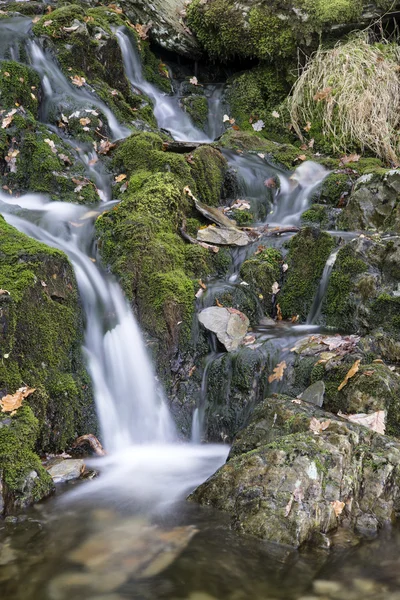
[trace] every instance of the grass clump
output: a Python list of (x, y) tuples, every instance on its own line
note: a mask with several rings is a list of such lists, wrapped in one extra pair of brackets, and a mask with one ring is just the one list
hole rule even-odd
[(369, 44), (368, 32), (362, 32), (351, 38), (348, 42), (336, 45), (333, 49), (327, 50), (319, 49), (313, 56), (294, 86), (289, 102), (289, 108), (292, 125), (299, 137), (303, 140), (304, 128), (309, 129), (309, 134), (324, 150), (345, 153), (357, 151), (369, 151), (389, 163), (398, 164), (399, 159), (400, 83), (398, 58), (400, 49), (392, 44)]

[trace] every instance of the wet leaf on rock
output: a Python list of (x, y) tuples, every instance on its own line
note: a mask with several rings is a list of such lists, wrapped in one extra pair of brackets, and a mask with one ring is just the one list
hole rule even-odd
[(313, 417), (310, 422), (309, 428), (315, 435), (319, 435), (320, 433), (328, 428), (331, 423), (330, 419), (323, 421), (320, 422), (317, 418)]
[(117, 176), (115, 176), (115, 180), (117, 183), (122, 182), (125, 178), (126, 180), (127, 175), (125, 174), (121, 174)]
[(70, 78), (73, 84), (79, 87), (82, 87), (86, 82), (85, 78), (77, 75), (73, 76), (70, 77)]
[(281, 361), (283, 362), (278, 363), (276, 367), (274, 368), (273, 372), (268, 378), (269, 383), (271, 383), (274, 381), (278, 381), (282, 380), (284, 371), (287, 367), (287, 365), (285, 361)]
[(98, 153), (102, 155), (105, 155), (109, 153), (111, 149), (113, 149), (116, 145), (108, 140), (106, 140), (102, 139), (99, 145), (98, 152)]
[(338, 391), (342, 390), (346, 385), (349, 379), (353, 377), (359, 370), (359, 367), (361, 360), (359, 359), (355, 361), (355, 362), (350, 369), (346, 375), (345, 378), (338, 387)]
[(341, 157), (340, 162), (341, 165), (344, 165), (350, 163), (354, 163), (359, 161), (361, 157), (359, 154), (354, 154), (356, 153), (352, 154), (349, 154), (351, 155)]
[(22, 404), (23, 400), (34, 392), (35, 392), (35, 388), (30, 388), (26, 386), (18, 389), (15, 393), (4, 396), (0, 399), (0, 404), (2, 412), (10, 412), (12, 413), (18, 409)]
[(386, 411), (382, 410), (369, 414), (362, 413), (354, 414), (345, 414), (339, 411), (337, 415), (349, 421), (366, 427), (373, 431), (374, 431), (383, 435), (385, 434), (385, 427)]

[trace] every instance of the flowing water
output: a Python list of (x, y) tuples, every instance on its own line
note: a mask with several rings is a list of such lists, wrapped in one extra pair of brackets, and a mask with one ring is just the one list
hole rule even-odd
[[(200, 401), (193, 418), (193, 443), (180, 441), (133, 314), (116, 281), (102, 269), (94, 244), (93, 218), (113, 206), (109, 177), (101, 164), (90, 165), (92, 150), (81, 144), (75, 155), (94, 179), (104, 201), (94, 208), (53, 201), (35, 193), (16, 198), (0, 193), (0, 211), (10, 224), (33, 238), (66, 252), (74, 268), (87, 321), (84, 349), (91, 378), (107, 457), (91, 461), (91, 466), (102, 473), (95, 481), (66, 486), (67, 491), (23, 514), (0, 522), (0, 580), (2, 600), (126, 600), (130, 599), (201, 600), (265, 600), (297, 598), (309, 592), (315, 577), (329, 579), (328, 561), (345, 586), (341, 598), (350, 598), (354, 577), (373, 577), (379, 582), (378, 573), (364, 572), (356, 550), (345, 550), (338, 539), (334, 564), (331, 553), (296, 551), (230, 533), (225, 515), (183, 502), (185, 496), (226, 461), (227, 445), (201, 444), (203, 419), (207, 400), (207, 375), (211, 364), (219, 355), (214, 344), (204, 371)], [(241, 156), (226, 153), (232, 168), (237, 170), (242, 183), (241, 195), (256, 205), (262, 222), (297, 225), (301, 214), (327, 171), (313, 163), (304, 163), (292, 174), (284, 173), (259, 156)], [(206, 134), (197, 129), (180, 107), (178, 97), (165, 95), (143, 79), (141, 64), (127, 34), (121, 29), (117, 34), (127, 75), (133, 87), (146, 94), (153, 102), (159, 127), (168, 130), (176, 140), (206, 142), (221, 133), (222, 89), (217, 86), (209, 97), (210, 117)], [(130, 129), (119, 123), (108, 107), (91, 92), (73, 87), (62, 73), (54, 60), (33, 40), (28, 41), (26, 55), (41, 77), (45, 96), (40, 117), (46, 123), (51, 107), (62, 107), (67, 99), (83, 109), (95, 106), (103, 113), (115, 140), (128, 136)], [(270, 368), (284, 356), (294, 339), (316, 327), (260, 326), (256, 331), (260, 341), (275, 348)], [(30, 20), (18, 17), (0, 22), (0, 56), (21, 59), (21, 43), (28, 35)], [(398, 544), (397, 532), (392, 532), (383, 545), (380, 539), (366, 549), (377, 562), (384, 555), (388, 589), (395, 589), (397, 561), (388, 559), (388, 550)], [(215, 286), (239, 285), (240, 264), (254, 247), (232, 253), (232, 268), (226, 280), (213, 282)], [(318, 313), (334, 259), (330, 255), (309, 322), (318, 321)], [(271, 188), (264, 184), (273, 177), (277, 181)], [(206, 294), (199, 308), (208, 302)], [(282, 240), (269, 240), (280, 246)]]

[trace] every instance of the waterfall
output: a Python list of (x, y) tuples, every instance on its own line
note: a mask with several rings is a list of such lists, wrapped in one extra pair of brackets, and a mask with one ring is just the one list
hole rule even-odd
[(307, 317), (307, 324), (314, 325), (312, 324), (317, 324), (322, 312), (322, 307), (323, 301), (325, 297), (329, 282), (332, 271), (340, 248), (337, 248), (331, 252), (326, 262), (318, 288), (312, 304), (311, 308)]
[(122, 28), (117, 31), (117, 37), (120, 47), (123, 59), (126, 75), (134, 90), (136, 89), (149, 97), (153, 102), (154, 114), (160, 129), (168, 130), (174, 139), (178, 141), (189, 141), (209, 143), (213, 140), (194, 126), (190, 118), (179, 106), (179, 99), (175, 96), (171, 96), (162, 92), (155, 86), (145, 80), (143, 76), (142, 65), (138, 53), (127, 34), (125, 34)]
[(33, 68), (40, 74), (42, 82), (42, 86), (45, 92), (45, 101), (42, 108), (42, 113), (43, 120), (47, 120), (47, 114), (49, 111), (49, 105), (59, 107), (65, 97), (72, 99), (77, 105), (87, 109), (88, 106), (94, 106), (102, 112), (107, 120), (109, 128), (112, 134), (114, 140), (122, 139), (126, 137), (131, 133), (130, 129), (120, 124), (113, 113), (107, 106), (107, 105), (85, 89), (76, 87), (68, 81), (55, 62), (49, 54), (44, 52), (36, 41), (30, 40), (27, 45), (28, 51)]

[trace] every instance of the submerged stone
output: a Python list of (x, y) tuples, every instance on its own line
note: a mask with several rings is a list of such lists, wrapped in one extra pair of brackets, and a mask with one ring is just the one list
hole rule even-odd
[(216, 334), (218, 339), (225, 347), (228, 352), (236, 350), (245, 337), (250, 323), (248, 318), (238, 310), (218, 307), (210, 307), (201, 311), (198, 316), (199, 321), (208, 329)]

